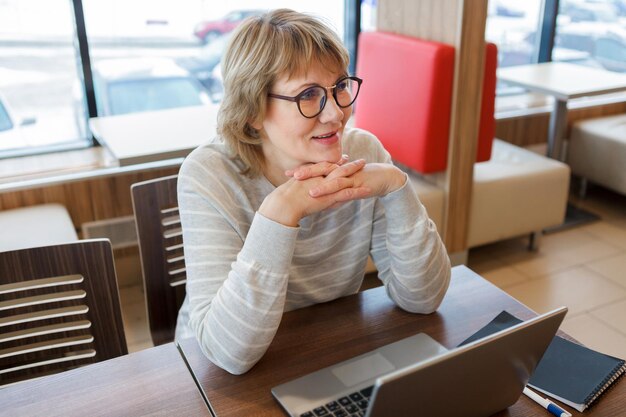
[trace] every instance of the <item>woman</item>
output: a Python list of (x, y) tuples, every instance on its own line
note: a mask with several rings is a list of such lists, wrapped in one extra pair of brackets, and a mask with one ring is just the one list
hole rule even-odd
[(404, 310), (428, 314), (438, 307), (448, 287), (451, 265), (437, 231), (408, 181), (407, 175), (392, 165), (389, 155), (371, 133), (346, 127), (362, 80), (347, 75), (349, 56), (337, 35), (318, 19), (283, 8), (248, 20), (235, 31), (222, 63), (225, 93), (218, 117), (218, 139), (193, 151), (181, 167), (177, 185), (187, 271), (187, 296), (179, 314), (176, 338), (195, 336), (208, 359), (235, 375), (246, 372), (264, 355), (278, 328), (283, 312), (357, 293), (370, 254), (391, 299)]

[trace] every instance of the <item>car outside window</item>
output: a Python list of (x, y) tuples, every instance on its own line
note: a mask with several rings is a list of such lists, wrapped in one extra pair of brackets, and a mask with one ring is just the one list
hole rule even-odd
[(111, 114), (116, 115), (139, 112), (161, 110), (181, 107), (202, 105), (207, 103), (208, 99), (199, 86), (190, 79), (167, 79), (140, 80), (117, 82), (109, 85), (108, 95), (110, 104)]
[(13, 123), (6, 109), (1, 101), (0, 102), (0, 132), (3, 131), (8, 130), (13, 128)]

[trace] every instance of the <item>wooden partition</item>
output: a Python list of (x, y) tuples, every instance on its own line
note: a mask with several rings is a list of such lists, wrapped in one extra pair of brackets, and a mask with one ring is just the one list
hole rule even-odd
[(452, 102), (448, 163), (446, 174), (446, 206), (443, 231), (441, 231), (449, 253), (464, 253), (467, 249), (468, 223), (479, 124), (484, 62), (485, 40), (484, 36), (487, 11), (487, 1), (479, 0), (379, 0), (377, 30), (396, 33), (449, 44), (456, 48), (455, 71)]
[(178, 173), (178, 167), (169, 168), (140, 171), (96, 178), (92, 178), (54, 185), (45, 185), (41, 187), (0, 193), (0, 211), (32, 205), (48, 203), (58, 203), (64, 205), (68, 210), (77, 231), (80, 232), (82, 223), (132, 215), (133, 213), (130, 188), (133, 183)]
[[(536, 144), (547, 143), (550, 113), (546, 112), (547, 113), (533, 114), (511, 118), (496, 120), (496, 137), (519, 146), (526, 146)], [(566, 137), (569, 137), (569, 133), (572, 125), (575, 121), (585, 119), (626, 113), (626, 102), (613, 103), (572, 109), (568, 110)]]

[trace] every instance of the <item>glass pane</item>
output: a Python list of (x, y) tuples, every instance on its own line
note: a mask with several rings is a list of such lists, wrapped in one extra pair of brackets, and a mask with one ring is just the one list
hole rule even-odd
[(376, 31), (377, 7), (377, 0), (361, 0), (361, 31)]
[(604, 68), (611, 71), (626, 72), (626, 0), (590, 0), (584, 1), (562, 0), (560, 3), (556, 29), (555, 46), (552, 57), (554, 61), (566, 61), (597, 68)]
[(486, 25), (486, 40), (498, 45), (498, 66), (502, 67), (528, 64), (534, 62), (538, 53), (538, 42), (540, 21), (542, 14), (542, 0), (529, 0), (525, 1), (509, 0), (489, 0), (488, 7), (488, 15)]
[(74, 19), (70, 0), (2, 0), (0, 4), (0, 157), (40, 151), (44, 148), (86, 146), (92, 143), (85, 138), (84, 105), (76, 91), (80, 86), (77, 53), (74, 44)]
[(322, 16), (332, 24), (343, 39), (344, 2), (333, 0), (267, 0), (262, 2), (255, 0), (232, 0), (228, 2), (218, 2), (210, 0), (180, 0), (175, 2), (166, 0), (83, 0), (85, 17), (91, 57), (95, 91), (99, 115), (111, 115), (199, 105), (212, 101), (219, 102), (222, 96), (220, 61), (232, 31), (243, 19), (270, 9), (285, 7)]

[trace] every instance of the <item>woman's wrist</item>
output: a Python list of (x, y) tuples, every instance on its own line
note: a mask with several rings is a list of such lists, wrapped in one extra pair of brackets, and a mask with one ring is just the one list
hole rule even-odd
[(264, 200), (258, 210), (260, 214), (269, 219), (288, 227), (298, 227), (302, 216), (295, 212), (292, 204), (289, 204), (280, 197), (276, 190), (269, 194)]
[(405, 172), (394, 166), (393, 169), (393, 175), (387, 188), (387, 194), (398, 190), (403, 187), (407, 180), (407, 176)]

